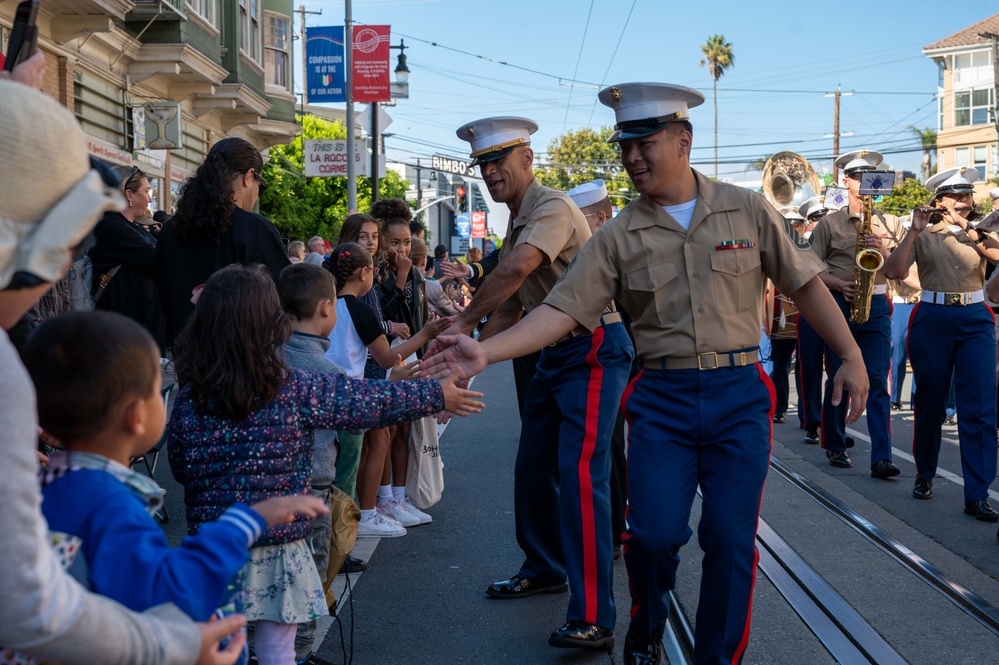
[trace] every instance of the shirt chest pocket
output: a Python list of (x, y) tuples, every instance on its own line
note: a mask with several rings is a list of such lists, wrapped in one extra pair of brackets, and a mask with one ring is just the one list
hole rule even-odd
[(638, 308), (633, 313), (636, 318), (654, 315), (660, 324), (675, 323), (678, 318), (678, 309), (676, 289), (676, 282), (678, 275), (676, 261), (667, 261), (638, 268), (627, 273), (627, 288), (638, 302)]
[(856, 244), (856, 237), (847, 237), (845, 238), (839, 238), (830, 240), (830, 247), (836, 252), (851, 253), (854, 251)]
[(762, 288), (759, 251), (754, 248), (732, 250), (722, 250), (712, 253), (710, 257), (711, 269), (711, 295), (715, 306), (720, 313), (727, 314), (747, 311), (759, 306)]

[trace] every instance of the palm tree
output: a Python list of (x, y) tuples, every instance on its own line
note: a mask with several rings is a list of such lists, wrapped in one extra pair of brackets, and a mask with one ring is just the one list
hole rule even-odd
[(937, 132), (929, 128), (922, 130), (910, 124), (909, 129), (919, 138), (923, 152), (923, 178), (924, 182), (931, 176), (931, 153), (936, 150), (937, 138)]
[(714, 128), (714, 175), (717, 180), (717, 166), (718, 162), (717, 145), (717, 81), (727, 68), (734, 66), (734, 57), (731, 43), (726, 42), (722, 35), (716, 34), (708, 38), (707, 42), (701, 47), (704, 58), (700, 62), (700, 66), (707, 66), (713, 82)]

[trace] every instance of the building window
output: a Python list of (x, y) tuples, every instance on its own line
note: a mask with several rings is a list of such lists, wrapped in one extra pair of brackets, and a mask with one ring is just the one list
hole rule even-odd
[(267, 14), (265, 26), (265, 83), (286, 89), (290, 89), (290, 21), (289, 17)]
[(975, 146), (972, 153), (974, 159), (972, 166), (978, 171), (980, 179), (984, 179), (988, 176), (987, 162), (988, 146)]
[(990, 123), (990, 110), (992, 106), (993, 90), (989, 88), (983, 89), (956, 92), (954, 96), (955, 119), (954, 126), (982, 125)]
[(966, 147), (955, 149), (955, 167), (970, 166), (970, 149)]
[(239, 0), (240, 22), (241, 50), (254, 61), (259, 62), (261, 38), (260, 29), (260, 11), (259, 0)]
[(216, 8), (217, 0), (187, 0), (186, 4), (197, 14), (204, 19), (211, 25), (217, 27), (217, 17)]

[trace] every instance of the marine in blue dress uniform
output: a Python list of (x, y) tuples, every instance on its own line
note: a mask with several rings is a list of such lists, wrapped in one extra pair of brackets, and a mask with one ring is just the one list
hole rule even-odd
[[(848, 321), (855, 292), (854, 268), (858, 251), (867, 248), (875, 249), (887, 258), (903, 234), (903, 227), (895, 216), (874, 209), (872, 217), (872, 234), (866, 234), (863, 247), (858, 247), (859, 214), (863, 206), (859, 193), (861, 172), (875, 170), (882, 160), (880, 153), (865, 150), (852, 152), (837, 158), (836, 165), (844, 170), (843, 183), (849, 192), (849, 205), (825, 216), (810, 238), (813, 250), (827, 266), (821, 277), (833, 295), (840, 310)], [(862, 352), (871, 388), (867, 406), (867, 421), (871, 442), (871, 477), (889, 479), (901, 473), (892, 461), (890, 400), (887, 388), (890, 364), (891, 304), (887, 297), (887, 280), (882, 267), (874, 276), (874, 292), (871, 297), (869, 318), (864, 324), (850, 323), (850, 329)], [(831, 404), (831, 386), (827, 383), (822, 411), (822, 444), (831, 465), (848, 469), (853, 464), (846, 451), (848, 442), (845, 431), (845, 408)], [(840, 360), (827, 346), (825, 350), (827, 373), (832, 377), (838, 368)]]
[(632, 329), (644, 368), (629, 385), (623, 400), (630, 425), (628, 471), (629, 509), (624, 551), (632, 595), (631, 622), (623, 651), (627, 665), (665, 664), (661, 642), (681, 549), (691, 536), (690, 511), (698, 485), (704, 492), (698, 540), (705, 553), (695, 639), (696, 663), (740, 663), (747, 646), (756, 562), (755, 537), (760, 499), (770, 459), (774, 390), (757, 357), (766, 278), (795, 301), (845, 362), (835, 378), (837, 395), (846, 387), (856, 398), (850, 413), (851, 422), (861, 415), (868, 387), (860, 352), (819, 275), (823, 265), (775, 209), (759, 194), (709, 179), (689, 168), (692, 132), (687, 108), (703, 103), (703, 94), (678, 85), (628, 82), (600, 91), (600, 101), (614, 109), (618, 120), (612, 140), (621, 143), (622, 162), (640, 196), (595, 233), (542, 304), (511, 329), (480, 344), (465, 336), (445, 336), (439, 340), (449, 347), (438, 362), (455, 361), (470, 375), (492, 362), (517, 356), (555, 340), (580, 325), (595, 331), (606, 304), (616, 299), (633, 317)]
[(980, 176), (975, 168), (959, 167), (937, 173), (924, 184), (934, 193), (930, 204), (942, 212), (931, 213), (919, 208), (914, 211), (912, 226), (886, 266), (890, 278), (901, 278), (914, 261), (919, 263), (922, 289), (920, 301), (910, 319), (908, 346), (916, 382), (913, 449), (917, 474), (912, 492), (917, 499), (931, 499), (941, 441), (941, 423), (953, 374), (957, 400), (958, 426), (966, 513), (984, 521), (999, 521), (999, 514), (987, 503), (988, 490), (997, 473), (996, 400), (996, 339), (994, 315), (984, 301), (983, 287), (986, 262), (999, 260), (999, 242), (968, 224), (976, 216), (973, 197), (974, 183)]
[[(526, 559), (514, 577), (491, 584), (485, 592), (493, 599), (521, 599), (541, 593), (562, 593), (571, 589), (565, 624), (551, 635), (550, 644), (557, 647), (610, 648), (617, 616), (612, 593), (613, 557), (610, 497), (611, 435), (635, 350), (616, 311), (606, 310), (592, 332), (580, 326), (564, 331), (544, 348), (524, 396), (521, 434), (514, 474), (516, 537)], [(457, 130), (457, 136), (471, 144), (471, 154), (493, 199), (506, 204), (511, 214), (497, 266), (456, 321), (452, 331), (470, 333), (483, 315), (495, 310), (479, 338), (488, 339), (540, 305), (592, 234), (583, 214), (566, 194), (540, 185), (533, 176), (530, 137), (538, 125), (526, 118), (494, 117), (470, 122)]]
[[(798, 397), (798, 414), (800, 427), (806, 431), (804, 442), (808, 444), (818, 444), (821, 419), (824, 342), (799, 311), (797, 323), (797, 345), (795, 357), (795, 374)], [(803, 236), (809, 240), (815, 227), (830, 210), (825, 205), (821, 196), (816, 196), (804, 201), (797, 212), (807, 219)]]

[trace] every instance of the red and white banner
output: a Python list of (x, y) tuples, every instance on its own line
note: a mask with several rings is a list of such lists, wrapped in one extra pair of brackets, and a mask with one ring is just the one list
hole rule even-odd
[(487, 233), (486, 212), (471, 212), (471, 238), (483, 238), (487, 237)]
[(390, 55), (390, 25), (377, 25), (375, 26), (355, 26), (353, 31), (352, 66), (352, 74), (353, 102), (388, 102), (391, 98), (391, 86), (389, 65)]

